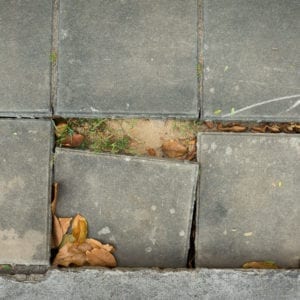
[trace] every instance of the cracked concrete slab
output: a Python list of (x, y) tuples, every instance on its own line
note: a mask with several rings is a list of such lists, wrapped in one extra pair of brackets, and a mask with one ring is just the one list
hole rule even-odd
[(49, 222), (50, 218), (49, 213), (50, 191), (50, 165), (52, 141), (52, 126), (50, 121), (0, 119), (0, 126), (0, 217), (0, 264), (39, 265), (49, 265)]
[(245, 262), (254, 261), (275, 261), (280, 267), (291, 268), (298, 268), (300, 259), (300, 220), (299, 216), (300, 172), (300, 135), (292, 134), (249, 134), (200, 133), (198, 137), (198, 158), (201, 168), (200, 189), (198, 203), (196, 238), (196, 265), (200, 267), (233, 268), (242, 266)]
[(0, 26), (1, 30), (0, 39), (0, 116), (8, 117), (23, 116), (30, 117), (51, 116), (50, 103), (50, 69), (52, 1), (44, 0), (35, 1), (29, 0), (18, 1), (16, 0), (1, 1), (0, 6)]
[(59, 200), (57, 206), (57, 215), (62, 217), (73, 216), (78, 213), (86, 217), (89, 224), (89, 236), (114, 245), (117, 249), (115, 253), (119, 266), (134, 267), (168, 267), (177, 268), (186, 266), (190, 239), (190, 232), (198, 170), (198, 164), (164, 160), (112, 155), (101, 155), (84, 151), (67, 150), (57, 148), (55, 162), (55, 180), (60, 184)]
[(73, 117), (105, 117), (109, 116), (120, 117), (172, 117), (197, 119), (199, 114), (198, 99), (197, 66), (197, 0), (184, 1), (180, 0), (163, 1), (133, 0), (122, 0), (100, 1), (96, 0), (75, 2), (71, 0), (61, 0), (60, 5), (59, 53), (59, 76), (58, 99), (55, 111), (57, 115)]

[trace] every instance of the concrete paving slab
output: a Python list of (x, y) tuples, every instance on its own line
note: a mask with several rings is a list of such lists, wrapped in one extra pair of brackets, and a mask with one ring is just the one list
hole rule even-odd
[(52, 127), (50, 121), (0, 119), (0, 219), (0, 264), (41, 265), (49, 265), (49, 213), (50, 191), (50, 161), (52, 142)]
[(197, 0), (184, 1), (180, 0), (158, 1), (139, 0), (83, 1), (61, 0), (60, 4), (59, 53), (59, 77), (58, 100), (55, 113), (62, 116), (93, 117), (105, 116), (124, 117), (168, 117), (197, 118), (199, 113), (197, 91)]
[(37, 275), (28, 276), (0, 277), (0, 299), (50, 299), (54, 297), (58, 299), (136, 299), (227, 299), (243, 299), (247, 300), (260, 299), (268, 300), (279, 299), (300, 299), (300, 276), (299, 271), (293, 270), (280, 271), (268, 270), (223, 270), (207, 269), (172, 271), (144, 270), (92, 270), (65, 270), (67, 271), (51, 270), (45, 276)]
[(89, 235), (105, 243), (116, 245), (116, 256), (119, 266), (134, 267), (186, 267), (188, 255), (191, 223), (194, 204), (194, 194), (197, 182), (198, 163), (188, 163), (122, 156), (115, 156), (94, 154), (86, 151), (77, 151), (57, 149), (55, 164), (55, 179), (60, 185), (59, 201), (57, 207), (57, 215), (62, 216), (72, 216), (79, 213), (86, 217), (89, 223)]
[(50, 106), (50, 63), (51, 41), (51, 31), (52, 1), (46, 0), (41, 0), (37, 1), (27, 0), (20, 1), (16, 0), (1, 1), (0, 6), (0, 112), (0, 116), (47, 116), (51, 115)]
[(246, 261), (275, 261), (280, 267), (299, 268), (300, 231), (299, 204), (300, 184), (300, 136), (283, 134), (227, 134), (212, 133), (198, 135), (198, 157), (201, 167), (200, 192), (199, 196), (197, 222), (196, 261), (197, 266), (208, 267), (226, 268), (241, 267)]
[(300, 76), (300, 58), (299, 54), (300, 42), (300, 4), (299, 0), (283, 1), (275, 1), (271, 0), (259, 1), (228, 0), (224, 1), (214, 0), (204, 0), (204, 98), (202, 115), (203, 119), (238, 120), (300, 121), (300, 92), (299, 88)]

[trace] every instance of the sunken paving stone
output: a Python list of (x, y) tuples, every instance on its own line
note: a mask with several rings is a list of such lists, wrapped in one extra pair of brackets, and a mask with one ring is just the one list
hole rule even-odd
[(50, 170), (51, 144), (52, 130), (50, 121), (24, 120), (14, 120), (0, 119), (0, 126), (0, 241), (0, 264), (41, 265), (49, 265), (49, 234)]
[(198, 118), (197, 75), (197, 0), (184, 1), (180, 0), (169, 0), (165, 1), (153, 0), (122, 0), (100, 1), (96, 0), (84, 1), (60, 0), (59, 56), (59, 79), (58, 100), (55, 113), (64, 116), (85, 116), (90, 117), (109, 116), (169, 117)]
[(78, 213), (86, 217), (89, 225), (89, 236), (114, 245), (117, 249), (115, 253), (119, 266), (134, 267), (185, 267), (187, 263), (187, 256), (189, 248), (191, 222), (194, 203), (194, 194), (197, 182), (198, 163), (188, 163), (122, 156), (101, 155), (88, 152), (57, 149), (55, 161), (55, 180), (60, 184), (59, 199), (56, 212), (60, 216), (73, 216)]
[(299, 49), (300, 45), (300, 4), (299, 0), (283, 1), (266, 0), (260, 1), (228, 0), (224, 1), (214, 0), (204, 0), (204, 96), (202, 116), (204, 119), (237, 120), (249, 120), (300, 121), (300, 91), (299, 87), (300, 77), (299, 67), (300, 63)]
[(275, 261), (280, 267), (298, 268), (300, 259), (300, 220), (299, 216), (300, 172), (300, 135), (273, 134), (232, 134), (212, 133), (198, 135), (198, 157), (201, 168), (200, 191), (198, 204), (196, 250), (196, 265), (202, 267), (220, 267), (229, 268), (239, 267), (248, 261)]
[(52, 1), (46, 0), (33, 1), (31, 0), (10, 0), (10, 1), (0, 1), (0, 104), (0, 116), (43, 116), (51, 114), (50, 107), (50, 63), (51, 41), (51, 31)]
[(268, 300), (279, 299), (294, 300), (300, 298), (300, 278), (299, 271), (293, 270), (280, 271), (268, 270), (224, 270), (206, 269), (173, 271), (143, 270), (104, 270), (82, 269), (77, 271), (73, 269), (65, 271), (53, 270), (49, 271), (46, 276), (38, 275), (25, 276), (21, 275), (10, 277), (0, 277), (0, 299), (51, 299), (55, 297), (59, 299), (150, 299), (228, 299), (243, 299), (247, 300), (260, 299)]

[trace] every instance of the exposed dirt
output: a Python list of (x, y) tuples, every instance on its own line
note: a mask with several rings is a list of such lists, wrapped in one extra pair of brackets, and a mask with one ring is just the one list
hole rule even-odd
[(196, 150), (196, 137), (198, 132), (230, 132), (277, 133), (300, 133), (300, 123), (237, 123), (223, 122), (225, 123), (207, 121), (202, 123), (197, 121), (163, 120), (135, 119), (119, 119), (115, 120), (107, 119), (69, 119), (67, 120), (56, 120), (57, 145), (62, 146), (86, 149), (97, 152), (106, 152), (142, 156), (166, 157), (176, 159), (195, 160)]

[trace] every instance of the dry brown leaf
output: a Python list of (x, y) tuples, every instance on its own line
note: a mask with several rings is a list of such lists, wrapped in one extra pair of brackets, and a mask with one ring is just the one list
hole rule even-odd
[(269, 261), (259, 261), (257, 262), (248, 262), (243, 265), (243, 268), (248, 269), (248, 268), (255, 269), (276, 269), (280, 268), (273, 262)]
[(177, 141), (173, 140), (169, 140), (169, 141), (164, 142), (162, 146), (162, 150), (165, 155), (170, 158), (177, 158), (182, 156), (186, 154), (187, 152), (187, 148)]
[(59, 243), (59, 248), (62, 248), (65, 244), (70, 243), (74, 243), (75, 241), (75, 239), (72, 234), (64, 234), (64, 235), (60, 244)]
[(66, 136), (66, 138), (61, 142), (63, 146), (69, 147), (74, 148), (72, 147), (77, 147), (81, 145), (84, 139), (84, 136), (80, 134), (74, 133), (76, 134)]
[(258, 126), (254, 126), (253, 128), (252, 126), (252, 131), (263, 133), (265, 133), (267, 128), (267, 126), (262, 126), (264, 127)]
[(57, 218), (56, 215), (53, 215), (52, 234), (52, 248), (57, 248), (61, 243), (63, 239), (63, 237), (66, 233), (67, 232), (71, 222), (72, 218)]
[(117, 264), (115, 259), (113, 255), (109, 252), (102, 248), (101, 249), (97, 248), (95, 248), (91, 251), (87, 251), (86, 254), (86, 258), (88, 263), (92, 266), (114, 267), (116, 267)]
[(271, 126), (267, 126), (267, 129), (272, 133), (277, 133), (281, 132), (281, 130), (279, 126), (277, 125), (273, 125)]
[(58, 183), (56, 182), (54, 182), (52, 188), (52, 195), (51, 210), (54, 215), (56, 212), (56, 208), (58, 196)]
[(81, 243), (82, 243), (86, 240), (88, 228), (86, 227), (88, 226), (87, 222), (85, 218), (78, 214), (77, 214), (75, 218), (73, 219), (72, 228), (72, 234), (74, 237), (76, 242)]
[(148, 148), (147, 151), (148, 155), (151, 156), (157, 156), (157, 153), (155, 149), (153, 148)]
[(58, 218), (60, 224), (62, 229), (63, 234), (67, 234), (66, 233), (68, 230), (70, 226), (72, 219), (73, 218)]
[(213, 129), (214, 127), (214, 122), (210, 121), (205, 121), (204, 123), (207, 127), (209, 129)]
[(82, 243), (77, 245), (78, 250), (80, 250), (82, 252), (86, 253), (86, 251), (91, 251), (93, 248), (89, 243), (85, 242)]
[(100, 248), (98, 249), (102, 248), (111, 253), (114, 253), (115, 250), (113, 246), (108, 244), (103, 244), (100, 242), (94, 239), (86, 239), (86, 243), (88, 243), (94, 248)]
[(59, 251), (54, 260), (53, 265), (56, 266), (60, 265), (61, 266), (67, 267), (72, 264), (76, 265), (77, 266), (83, 266), (86, 262), (86, 257), (85, 253), (76, 248), (77, 244), (68, 243), (63, 246), (63, 247), (59, 249)]
[(247, 127), (246, 126), (236, 125), (228, 125), (223, 127), (223, 125), (222, 124), (218, 124), (217, 128), (219, 131), (230, 132), (243, 132), (247, 130)]
[(56, 248), (61, 244), (63, 237), (68, 230), (72, 218), (59, 218), (55, 215), (58, 196), (58, 183), (55, 182), (53, 185), (53, 199), (51, 204), (52, 218), (52, 240), (51, 244), (52, 248)]

